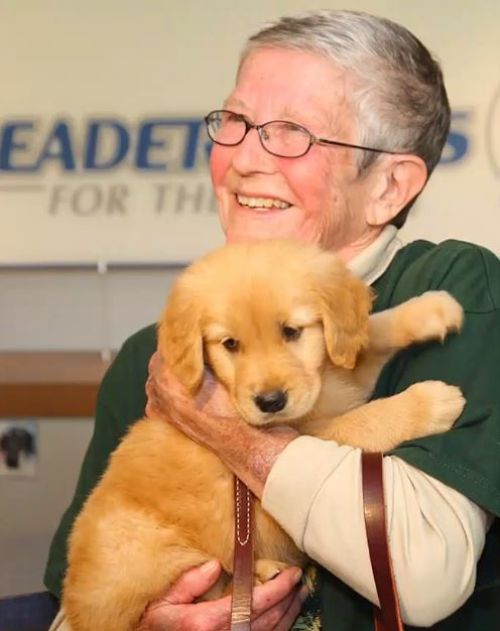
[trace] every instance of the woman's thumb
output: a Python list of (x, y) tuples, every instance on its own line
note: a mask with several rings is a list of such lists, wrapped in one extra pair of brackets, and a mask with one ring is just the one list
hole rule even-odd
[(192, 569), (183, 574), (173, 586), (168, 591), (163, 598), (172, 604), (187, 604), (191, 603), (204, 594), (215, 584), (221, 573), (221, 565), (215, 558), (200, 566)]

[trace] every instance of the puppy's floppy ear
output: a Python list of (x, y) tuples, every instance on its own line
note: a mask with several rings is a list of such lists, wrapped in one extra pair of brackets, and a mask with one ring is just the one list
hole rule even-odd
[(201, 302), (192, 286), (190, 272), (185, 272), (176, 281), (169, 297), (161, 319), (158, 326), (158, 337), (160, 351), (172, 372), (190, 393), (194, 394), (200, 386), (203, 378), (204, 367), (203, 356), (203, 342), (201, 330), (201, 317), (200, 306)]
[(355, 276), (333, 255), (326, 254), (323, 261), (319, 285), (319, 299), (326, 346), (329, 357), (333, 364), (348, 369), (354, 368), (359, 352), (368, 344), (368, 320), (373, 298), (370, 288), (362, 281)]

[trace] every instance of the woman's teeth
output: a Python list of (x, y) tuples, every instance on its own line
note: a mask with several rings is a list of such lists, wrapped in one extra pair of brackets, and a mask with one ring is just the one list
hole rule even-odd
[(273, 208), (284, 209), (290, 207), (291, 204), (278, 199), (268, 198), (246, 197), (248, 196), (237, 195), (237, 199), (239, 204), (246, 207), (255, 208)]

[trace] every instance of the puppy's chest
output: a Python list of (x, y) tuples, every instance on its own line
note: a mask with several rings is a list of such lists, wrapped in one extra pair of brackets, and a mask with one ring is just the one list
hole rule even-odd
[[(235, 535), (244, 541), (249, 528), (248, 513), (244, 505), (237, 511), (227, 489), (223, 489), (225, 496), (218, 507), (214, 506), (209, 520), (211, 525), (203, 529), (203, 537), (209, 548), (208, 552), (219, 558), (228, 572), (232, 572)], [(282, 563), (302, 565), (305, 555), (297, 549), (294, 543), (272, 517), (264, 511), (259, 501), (255, 498), (253, 531), (254, 539), (254, 559), (273, 559)]]
[(328, 366), (324, 371), (321, 390), (317, 401), (307, 420), (314, 420), (322, 418), (333, 418), (361, 405), (367, 401), (371, 393), (370, 389), (360, 383), (350, 371)]

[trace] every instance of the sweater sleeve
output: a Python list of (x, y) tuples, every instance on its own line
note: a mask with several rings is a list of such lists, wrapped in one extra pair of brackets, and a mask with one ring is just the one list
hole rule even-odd
[[(463, 604), (473, 591), (476, 575), (476, 565), (484, 545), (486, 531), (492, 520), (488, 514), (457, 492), (394, 456), (384, 457), (384, 483), (386, 496), (390, 547), (403, 619), (406, 623), (417, 626), (428, 626), (446, 617)], [(272, 470), (264, 489), (263, 506), (285, 529), (299, 548), (359, 593), (374, 603), (378, 602), (369, 556), (364, 524), (361, 475), (360, 450), (306, 436), (293, 440), (280, 456)]]

